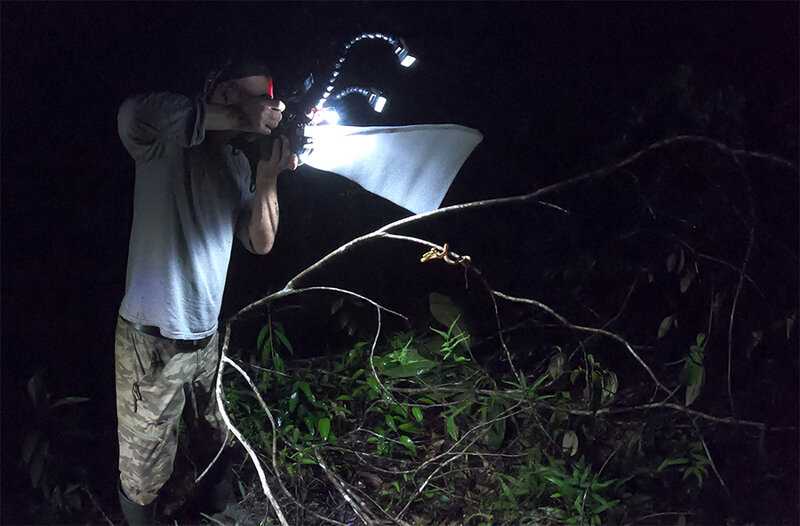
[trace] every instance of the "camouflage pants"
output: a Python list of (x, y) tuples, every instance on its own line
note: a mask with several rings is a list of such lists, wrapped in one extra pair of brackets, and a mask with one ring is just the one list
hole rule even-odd
[(182, 417), (186, 423), (186, 432), (210, 451), (219, 446), (224, 428), (214, 396), (215, 379), (219, 356), (218, 345), (220, 337), (216, 333), (204, 347), (183, 348), (178, 341), (152, 336), (138, 331), (119, 317), (115, 335), (115, 365), (118, 426), (120, 479), (122, 488), (130, 499), (145, 506), (156, 498), (160, 489), (171, 476), (177, 449), (180, 422)]

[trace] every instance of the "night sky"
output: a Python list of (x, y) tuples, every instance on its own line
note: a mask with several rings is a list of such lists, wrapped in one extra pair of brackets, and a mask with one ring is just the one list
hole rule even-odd
[[(207, 70), (226, 54), (244, 50), (264, 56), (274, 67), (278, 92), (310, 72), (323, 80), (345, 42), (362, 31), (377, 31), (403, 37), (421, 63), (410, 71), (397, 68), (389, 49), (375, 42), (354, 50), (344, 70), (354, 82), (374, 85), (386, 93), (390, 103), (384, 115), (372, 115), (353, 103), (353, 125), (455, 123), (479, 129), (485, 138), (463, 167), (443, 204), (520, 194), (618, 160), (670, 132), (683, 132), (679, 123), (651, 132), (632, 133), (633, 106), (645, 104), (653, 90), (668, 83), (682, 64), (690, 64), (699, 87), (709, 92), (731, 86), (743, 95), (749, 135), (743, 145), (797, 160), (797, 138), (781, 113), (798, 105), (798, 2), (713, 3), (165, 3), (77, 3), (3, 2), (0, 6), (2, 25), (2, 320), (2, 431), (4, 479), (19, 443), (15, 431), (26, 418), (25, 380), (43, 367), (47, 386), (56, 395), (90, 396), (98, 459), (113, 480), (116, 460), (113, 378), (113, 335), (117, 309), (123, 296), (128, 239), (132, 216), (133, 166), (116, 133), (116, 112), (123, 99), (135, 93), (158, 90), (198, 94)], [(273, 254), (260, 258), (235, 250), (222, 317), (283, 286), (292, 275), (347, 241), (408, 213), (335, 177), (304, 168), (281, 179), (281, 228)], [(533, 226), (509, 221), (502, 227), (522, 233)]]

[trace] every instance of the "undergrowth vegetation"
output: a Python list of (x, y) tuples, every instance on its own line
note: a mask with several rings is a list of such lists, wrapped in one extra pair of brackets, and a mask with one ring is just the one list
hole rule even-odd
[[(269, 481), (287, 523), (465, 525), (789, 523), (797, 515), (796, 490), (797, 275), (796, 240), (775, 226), (796, 220), (796, 211), (782, 211), (779, 218), (756, 206), (744, 158), (762, 175), (786, 169), (777, 160), (729, 151), (701, 139), (688, 148), (671, 147), (672, 158), (641, 161), (637, 167), (620, 165), (563, 186), (570, 190), (529, 205), (561, 222), (560, 236), (541, 240), (536, 267), (516, 277), (530, 297), (516, 297), (495, 289), (477, 240), (468, 260), (421, 238), (397, 238), (431, 248), (442, 273), (461, 274), (495, 314), (488, 320), (475, 316), (475, 305), (456, 300), (457, 291), (427, 291), (425, 323), (413, 323), (357, 292), (321, 287), (316, 291), (291, 287), (244, 310), (258, 318), (259, 332), (227, 352), (254, 382), (254, 391), (242, 375), (228, 369), (223, 378), (226, 410), (262, 464), (272, 470)], [(317, 320), (302, 321), (304, 296), (319, 309), (321, 304), (350, 341), (329, 353), (296, 347)], [(252, 509), (270, 517), (259, 481), (243, 462), (241, 495)], [(289, 297), (297, 299), (295, 308), (280, 310)]]

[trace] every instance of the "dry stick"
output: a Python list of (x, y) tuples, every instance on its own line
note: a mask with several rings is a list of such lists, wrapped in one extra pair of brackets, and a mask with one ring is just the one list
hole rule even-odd
[[(592, 179), (605, 177), (635, 162), (648, 153), (680, 143), (697, 143), (712, 147), (734, 157), (751, 157), (772, 162), (797, 172), (797, 168), (793, 163), (773, 155), (732, 148), (722, 143), (702, 136), (677, 136), (653, 143), (642, 150), (615, 164), (588, 172), (568, 180), (553, 184), (524, 195), (491, 199), (453, 205), (428, 212), (404, 218), (384, 226), (373, 232), (354, 239), (330, 253), (298, 274), (288, 282), (284, 290), (292, 289), (296, 283), (334, 258), (347, 252), (359, 245), (370, 240), (386, 237), (388, 232), (402, 226), (457, 211), (535, 200), (544, 196)], [(539, 203), (548, 206), (553, 206), (548, 203)]]
[[(305, 506), (294, 497), (288, 490), (283, 483), (280, 478), (276, 476), (276, 480), (283, 493), (299, 508), (312, 515), (319, 520), (323, 522), (327, 522), (339, 526), (349, 526), (344, 523), (338, 521), (321, 515)], [(272, 461), (273, 469), (276, 474), (279, 472), (277, 464), (277, 453), (275, 432), (273, 434)], [(201, 476), (196, 479), (196, 483), (210, 470), (222, 452), (221, 448), (216, 457), (211, 462)], [(267, 413), (270, 411), (265, 407), (263, 399), (258, 400)], [(223, 443), (223, 448), (230, 434), (229, 428), (226, 433), (226, 437)], [(256, 368), (272, 372), (278, 373), (278, 371), (257, 367)], [(260, 394), (256, 392), (257, 398)]]
[(493, 419), (479, 424), (471, 429), (465, 432), (463, 436), (450, 447), (448, 451), (425, 461), (414, 471), (418, 472), (428, 464), (439, 458), (450, 455), (454, 448), (468, 436), (475, 431), (479, 431), (470, 443), (468, 444), (456, 454), (437, 466), (407, 500), (406, 504), (396, 517), (399, 520), (403, 516), (419, 494), (421, 493), (432, 478), (448, 464), (459, 458), (468, 454), (468, 450), (483, 436), (491, 425), (498, 421), (507, 419), (521, 411), (516, 410), (522, 402), (522, 401), (511, 407)]
[(477, 434), (471, 442), (467, 445), (465, 449), (438, 465), (430, 474), (420, 487), (416, 489), (403, 508), (397, 516), (398, 520), (403, 516), (416, 498), (436, 474), (446, 466), (461, 457), (465, 455), (467, 449), (468, 449), (473, 445), (482, 437), (485, 432)]
[(220, 457), (222, 454), (226, 446), (230, 436), (230, 429), (226, 428), (226, 432), (224, 440), (223, 440), (217, 453), (205, 469), (195, 480), (195, 484), (199, 483), (210, 470)]
[(535, 405), (549, 409), (553, 411), (562, 412), (579, 416), (588, 416), (611, 415), (620, 414), (635, 411), (658, 409), (670, 409), (683, 412), (689, 415), (695, 416), (716, 423), (738, 425), (752, 427), (762, 430), (778, 431), (781, 430), (793, 430), (797, 428), (767, 428), (766, 424), (759, 422), (747, 421), (732, 417), (717, 417), (688, 408), (680, 404), (674, 403), (657, 402), (620, 408), (604, 408), (596, 410), (586, 410), (563, 408), (540, 402), (536, 402)]
[(103, 509), (99, 505), (96, 498), (91, 491), (86, 486), (80, 487), (84, 493), (86, 493), (89, 498), (96, 509), (99, 510), (106, 522), (111, 526), (115, 526)]
[(663, 384), (658, 379), (650, 368), (625, 339), (618, 335), (609, 331), (582, 326), (573, 324), (565, 318), (546, 305), (533, 299), (513, 297), (497, 291), (492, 291), (493, 294), (509, 301), (531, 304), (545, 311), (560, 321), (565, 327), (580, 331), (601, 334), (611, 338), (623, 344), (631, 355), (635, 358), (646, 371), (657, 386), (665, 392), (670, 393), (670, 390)]
[(585, 520), (585, 501), (589, 491), (594, 482), (598, 480), (602, 472), (608, 463), (614, 456), (618, 451), (620, 446), (618, 446), (607, 458), (598, 471), (594, 476), (589, 484), (585, 490), (582, 497), (581, 506), (581, 518)]
[[(796, 171), (796, 166), (790, 162), (772, 155), (733, 149), (722, 143), (704, 137), (694, 136), (677, 136), (653, 144), (616, 164), (595, 170), (565, 181), (551, 185), (525, 195), (479, 201), (452, 206), (398, 220), (374, 232), (353, 240), (327, 255), (292, 278), (283, 289), (249, 305), (228, 320), (226, 327), (225, 343), (219, 369), (216, 393), (218, 405), (222, 408), (223, 419), (228, 427), (246, 447), (251, 457), (256, 464), (265, 492), (272, 503), (273, 499), (266, 482), (265, 475), (252, 450), (238, 431), (232, 425), (222, 405), (221, 394), (221, 373), (226, 361), (240, 370), (237, 365), (224, 355), (229, 340), (231, 323), (245, 313), (273, 300), (297, 292), (294, 288), (294, 284), (335, 257), (349, 251), (356, 246), (369, 240), (384, 237), (391, 237), (388, 230), (413, 222), (450, 213), (456, 210), (493, 206), (509, 203), (529, 201), (591, 179), (604, 177), (634, 162), (649, 152), (678, 143), (700, 143), (714, 147), (734, 157), (746, 156), (770, 161)], [(570, 325), (575, 329), (603, 333), (624, 343), (628, 349), (646, 369), (654, 380), (663, 389), (667, 390), (655, 377), (648, 367), (626, 342), (619, 337), (606, 331)], [(274, 502), (279, 517), (285, 525), (280, 509)], [(376, 305), (371, 300), (361, 297)], [(537, 304), (532, 299), (530, 303)]]
[(695, 513), (684, 511), (678, 512), (665, 512), (653, 513), (640, 517), (636, 519), (632, 522), (626, 523), (625, 526), (633, 526), (641, 521), (646, 519), (660, 517), (664, 516), (683, 515), (687, 515), (691, 516)]
[(675, 238), (676, 242), (687, 248), (699, 258), (706, 259), (724, 266), (727, 267), (746, 279), (750, 283), (760, 296), (764, 297), (764, 293), (750, 276), (743, 272), (743, 269), (737, 267), (731, 263), (715, 257), (699, 252), (689, 244), (679, 238)]
[(351, 507), (361, 521), (365, 524), (373, 524), (374, 520), (374, 517), (365, 517), (369, 514), (369, 510), (363, 507), (361, 503), (358, 503), (356, 498), (352, 495), (344, 485), (330, 469), (323, 460), (318, 450), (316, 448), (314, 452), (317, 460), (317, 464), (321, 467), (328, 478), (333, 484), (345, 500)]
[[(217, 379), (216, 395), (218, 406), (226, 426), (242, 443), (255, 465), (262, 483), (262, 487), (275, 508), (280, 518), (284, 517), (267, 484), (263, 469), (252, 448), (245, 440), (241, 433), (231, 423), (221, 398), (222, 390), (221, 380), (224, 369), (224, 363), (229, 363), (245, 378), (268, 417), (273, 428), (273, 436), (272, 453), (273, 469), (278, 473), (276, 460), (277, 454), (277, 428), (273, 417), (266, 404), (249, 376), (232, 360), (226, 354), (229, 344), (232, 322), (245, 313), (276, 298), (314, 290), (322, 290), (339, 292), (352, 295), (370, 303), (375, 306), (378, 313), (378, 326), (372, 348), (373, 352), (380, 332), (381, 322), (380, 311), (385, 310), (405, 319), (405, 316), (384, 307), (369, 298), (347, 290), (334, 287), (309, 287), (304, 289), (283, 290), (251, 304), (242, 309), (227, 322)], [(340, 524), (336, 521), (321, 516), (312, 511), (310, 512), (323, 520)], [(209, 470), (220, 456), (219, 452), (216, 457), (206, 469), (203, 474)], [(278, 481), (284, 493), (288, 494), (287, 489)], [(372, 369), (377, 379), (377, 373), (373, 365)]]
[[(274, 496), (267, 482), (265, 473), (252, 447), (242, 434), (231, 422), (223, 403), (222, 396), (222, 379), (225, 363), (228, 363), (243, 375), (262, 403), (263, 400), (248, 375), (234, 362), (227, 357), (226, 352), (229, 345), (231, 329), (229, 321), (225, 329), (225, 334), (217, 377), (216, 383), (215, 394), (218, 406), (223, 420), (227, 427), (236, 437), (248, 453), (254, 464), (258, 474), (264, 493), (272, 505), (279, 520), (282, 526), (289, 526), (280, 506)], [(267, 413), (273, 426), (273, 437), (276, 433), (276, 427), (271, 414), (267, 409)]]
[[(453, 443), (448, 450), (440, 454), (427, 459), (412, 472), (418, 473), (430, 464), (441, 458), (446, 457), (453, 454), (453, 450), (471, 434), (493, 424), (498, 421), (507, 419), (517, 414), (522, 411), (516, 409), (523, 403), (519, 399), (516, 404), (512, 406), (496, 417), (488, 421), (482, 422), (465, 432), (460, 439)], [(457, 455), (463, 455), (468, 447), (461, 450)], [(424, 487), (424, 486), (417, 491), (417, 495)]]
[(714, 472), (726, 493), (730, 498), (731, 494), (725, 482), (717, 468), (706, 442), (700, 431), (699, 427), (694, 419), (690, 419), (692, 424), (695, 429), (712, 468)]
[(732, 358), (733, 336), (734, 321), (737, 304), (742, 290), (745, 273), (745, 269), (749, 260), (754, 243), (754, 238), (755, 226), (751, 224), (749, 239), (745, 255), (742, 264), (739, 279), (731, 308), (728, 331), (728, 349), (727, 372), (727, 388), (729, 399), (731, 414), (735, 417), (735, 410), (732, 391)]
[[(659, 409), (667, 409), (684, 412), (689, 415), (720, 424), (733, 424), (754, 427), (763, 431), (792, 430), (796, 428), (768, 428), (764, 423), (738, 419), (731, 417), (718, 417), (689, 408), (679, 404), (664, 401), (625, 407), (609, 408), (603, 408), (595, 410), (587, 410), (566, 408), (551, 405), (545, 402), (535, 401), (526, 401), (532, 407), (540, 407), (558, 412), (562, 412), (579, 416), (595, 416), (620, 414), (629, 412)], [(466, 390), (455, 388), (441, 388), (439, 392), (462, 393), (469, 392), (474, 394), (504, 398), (515, 401), (519, 401), (523, 392), (519, 390), (512, 390), (500, 391), (485, 389)], [(391, 388), (395, 391), (410, 394), (416, 394), (429, 391), (429, 389), (421, 388)]]

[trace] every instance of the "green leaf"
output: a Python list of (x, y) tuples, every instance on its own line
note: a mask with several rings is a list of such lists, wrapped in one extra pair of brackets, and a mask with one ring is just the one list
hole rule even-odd
[(325, 417), (319, 419), (317, 423), (317, 429), (320, 435), (323, 440), (327, 440), (330, 430), (331, 422), (329, 418)]
[(260, 331), (258, 335), (257, 342), (257, 348), (260, 350), (264, 350), (264, 345), (269, 342), (268, 337), (270, 328), (270, 324), (266, 324)]
[(412, 434), (419, 434), (420, 430), (420, 429), (410, 424), (406, 423), (400, 425), (396, 427), (401, 431)]
[(698, 481), (698, 485), (702, 486), (703, 482), (703, 476), (700, 471), (700, 470), (694, 467), (690, 467), (685, 470), (682, 480), (686, 480), (690, 475), (694, 475)]
[(311, 416), (306, 416), (303, 420), (309, 432), (309, 434), (313, 436), (315, 433), (315, 419)]
[(448, 434), (452, 437), (453, 441), (458, 439), (458, 429), (454, 421), (455, 415), (450, 415), (446, 420), (446, 427)]
[(497, 478), (501, 485), (503, 494), (508, 501), (513, 505), (514, 509), (517, 509), (519, 505), (514, 494), (509, 487), (505, 482), (502, 476)]
[(26, 464), (30, 464), (32, 456), (37, 447), (39, 443), (40, 435), (39, 431), (34, 430), (27, 435), (23, 444), (22, 453), (23, 462)]
[(553, 356), (550, 361), (548, 367), (548, 374), (553, 380), (557, 380), (564, 372), (564, 367), (566, 360), (565, 356), (560, 352)]
[(462, 315), (461, 311), (449, 297), (432, 291), (429, 295), (429, 305), (431, 313), (437, 321), (446, 327), (449, 327)]
[(456, 339), (451, 342), (451, 351), (456, 345), (461, 344), (467, 349), (469, 348), (468, 340), (469, 336), (467, 328), (463, 320), (463, 316), (461, 310), (450, 298), (444, 295), (433, 292), (429, 294), (429, 302), (430, 310), (434, 318), (448, 329), (446, 333), (432, 328), (432, 330), (444, 338), (446, 342), (452, 337)]
[(672, 252), (669, 256), (667, 260), (666, 265), (668, 273), (671, 273), (675, 268), (677, 262), (677, 258), (678, 256), (677, 252)]
[(412, 407), (412, 414), (417, 421), (417, 422), (422, 423), (423, 421), (423, 414), (420, 408), (420, 407), (416, 406)]
[(423, 357), (416, 349), (410, 348), (405, 351), (403, 358), (403, 363), (399, 365), (397, 361), (384, 357), (375, 359), (376, 370), (392, 378), (405, 378), (414, 377), (423, 374), (440, 365), (440, 363)]
[(284, 362), (280, 355), (276, 352), (272, 353), (273, 358), (273, 362), (275, 370), (279, 372), (283, 372), (285, 371), (285, 367)]
[(689, 288), (696, 276), (693, 270), (687, 270), (681, 279), (680, 284), (680, 289), (681, 293), (685, 293)]
[(42, 396), (43, 387), (42, 386), (42, 379), (40, 374), (36, 373), (31, 377), (27, 383), (27, 389), (29, 397), (32, 402), (34, 406), (38, 407), (40, 404), (40, 399)]
[(414, 454), (416, 454), (416, 448), (411, 438), (405, 435), (403, 435), (399, 437), (399, 441)]
[(618, 379), (616, 374), (612, 371), (605, 371), (601, 377), (602, 392), (601, 397), (602, 401), (609, 401), (614, 397), (618, 389)]
[[(592, 510), (593, 513), (597, 515), (607, 510), (612, 508), (621, 501), (617, 499), (612, 501), (606, 501), (599, 507)], [(593, 494), (594, 497), (599, 497), (595, 494)], [(595, 518), (600, 519), (596, 515), (593, 519)], [(599, 522), (600, 524), (603, 522)]]
[(395, 422), (395, 420), (393, 416), (387, 414), (384, 419), (388, 427), (392, 430), (396, 432), (397, 432), (397, 428)]
[(315, 397), (312, 392), (308, 383), (304, 381), (298, 381), (297, 385), (303, 392), (306, 396), (308, 400), (312, 402), (312, 403), (316, 401)]
[(700, 334), (699, 332), (696, 338), (696, 345), (699, 347), (704, 348), (704, 344), (706, 341), (707, 336), (706, 334), (701, 332)]
[(68, 488), (64, 495), (64, 500), (68, 507), (72, 508), (74, 510), (79, 510), (84, 505), (81, 501), (81, 494), (76, 491), (70, 491)]
[(669, 315), (663, 319), (659, 327), (657, 338), (660, 339), (664, 337), (672, 326), (674, 321), (674, 315)]
[(562, 448), (566, 454), (570, 456), (574, 456), (578, 451), (578, 446), (579, 442), (577, 434), (571, 430), (566, 430), (562, 439)]
[(294, 413), (297, 407), (299, 400), (299, 395), (297, 391), (295, 391), (290, 395), (289, 400), (289, 411), (290, 413)]
[(33, 454), (30, 465), (30, 476), (32, 487), (38, 487), (41, 480), (44, 469), (45, 459), (46, 459), (49, 447), (49, 443), (46, 439), (39, 442), (39, 443)]
[(615, 479), (610, 479), (606, 481), (601, 483), (597, 482), (593, 484), (592, 483), (592, 488), (595, 489), (603, 489), (607, 487), (615, 482)]
[(660, 472), (667, 467), (674, 465), (688, 464), (690, 460), (683, 458), (676, 459), (665, 459), (657, 469), (656, 472)]
[(688, 359), (685, 362), (681, 377), (686, 387), (685, 402), (688, 407), (697, 397), (704, 383), (705, 375), (705, 369), (703, 363), (703, 358), (704, 354), (703, 350), (693, 346)]
[(380, 388), (378, 380), (373, 376), (369, 376), (367, 379), (367, 383), (374, 391), (378, 393), (380, 392)]
[(291, 354), (293, 354), (293, 347), (284, 334), (281, 330), (276, 330), (274, 332), (276, 336)]

